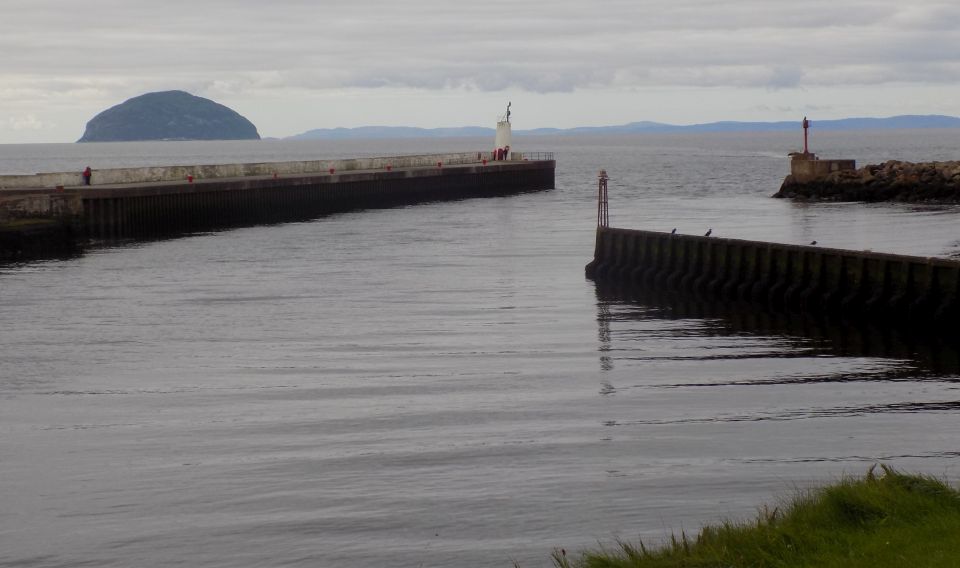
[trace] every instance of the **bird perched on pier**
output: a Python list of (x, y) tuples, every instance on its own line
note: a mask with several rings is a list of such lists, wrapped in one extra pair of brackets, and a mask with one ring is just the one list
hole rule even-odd
[(671, 232), (671, 234), (676, 234), (677, 228), (673, 228)]
[(709, 237), (712, 233), (712, 228), (710, 228), (705, 234), (706, 237)]
[(815, 240), (814, 240), (809, 244), (812, 245), (817, 245), (817, 241)]

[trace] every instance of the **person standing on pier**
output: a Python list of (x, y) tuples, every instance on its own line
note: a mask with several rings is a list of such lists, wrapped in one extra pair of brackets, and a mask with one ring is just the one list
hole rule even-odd
[(89, 186), (91, 183), (92, 172), (91, 167), (87, 166), (82, 173), (84, 184), (85, 185)]

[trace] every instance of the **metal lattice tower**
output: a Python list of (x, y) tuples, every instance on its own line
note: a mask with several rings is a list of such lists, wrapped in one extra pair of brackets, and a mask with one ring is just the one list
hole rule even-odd
[(598, 218), (597, 216), (598, 227), (609, 227), (608, 195), (608, 178), (606, 170), (601, 169), (598, 175)]

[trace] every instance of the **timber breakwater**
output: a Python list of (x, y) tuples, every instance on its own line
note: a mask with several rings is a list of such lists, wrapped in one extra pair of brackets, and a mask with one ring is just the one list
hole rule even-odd
[(554, 188), (555, 163), (551, 153), (517, 153), (508, 161), (486, 161), (484, 153), (467, 153), (324, 161), (133, 168), (92, 171), (92, 185), (83, 185), (80, 173), (39, 174), (32, 176), (0, 176), (0, 260), (11, 260), (72, 250), (86, 242), (158, 237), (221, 228), (308, 219), (341, 211), (412, 204), (421, 202), (495, 196)]
[(597, 230), (594, 258), (586, 267), (586, 276), (599, 282), (614, 282), (633, 286), (689, 292), (714, 300), (751, 302), (772, 310), (796, 311), (828, 317), (869, 319), (881, 323), (910, 323), (925, 327), (954, 327), (957, 320), (960, 279), (960, 261), (743, 240), (683, 235), (600, 226)]
[(773, 197), (815, 201), (854, 201), (877, 202), (882, 201), (960, 203), (960, 162), (956, 161), (915, 163), (893, 160), (856, 169), (825, 170), (818, 175), (801, 175), (796, 165), (816, 164), (820, 161), (804, 161), (795, 159), (792, 173), (786, 177), (779, 190)]

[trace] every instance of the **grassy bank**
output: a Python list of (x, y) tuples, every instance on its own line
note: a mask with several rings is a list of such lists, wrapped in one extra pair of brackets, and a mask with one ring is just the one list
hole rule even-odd
[(960, 492), (931, 477), (902, 474), (882, 465), (882, 473), (871, 469), (864, 478), (845, 479), (835, 484), (803, 494), (782, 508), (764, 509), (755, 521), (740, 524), (730, 523), (707, 527), (695, 538), (682, 535), (664, 547), (649, 549), (643, 545), (620, 542), (615, 550), (589, 551), (576, 556), (560, 551), (554, 552), (554, 564), (560, 568), (797, 567), (955, 567), (960, 565)]

